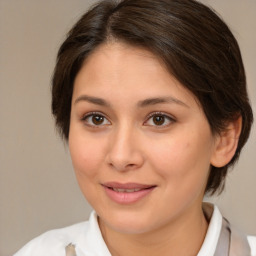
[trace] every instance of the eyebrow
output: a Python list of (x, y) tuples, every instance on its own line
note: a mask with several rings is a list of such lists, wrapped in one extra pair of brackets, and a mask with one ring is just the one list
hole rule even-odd
[[(189, 106), (183, 102), (176, 98), (172, 97), (156, 97), (152, 98), (149, 98), (138, 102), (137, 105), (139, 107), (145, 107), (147, 106), (160, 104), (173, 103), (189, 108)], [(85, 101), (93, 104), (102, 106), (111, 107), (111, 104), (109, 103), (105, 100), (104, 99), (92, 96), (85, 95), (81, 95), (75, 100), (74, 104), (77, 104), (78, 102)]]
[(101, 98), (85, 95), (83, 95), (79, 97), (75, 100), (74, 104), (78, 104), (77, 103), (82, 101), (86, 101), (90, 103), (96, 104), (97, 105), (110, 107), (110, 104), (108, 102)]
[(189, 108), (189, 106), (180, 100), (176, 98), (172, 97), (154, 97), (156, 98), (151, 98), (143, 100), (138, 102), (138, 106), (141, 107), (145, 107), (151, 105), (162, 104), (169, 103), (173, 103)]

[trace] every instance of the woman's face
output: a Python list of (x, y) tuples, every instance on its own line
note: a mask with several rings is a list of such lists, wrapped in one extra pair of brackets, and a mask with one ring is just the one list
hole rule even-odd
[(70, 123), (69, 146), (72, 160), (78, 182), (84, 195), (95, 210), (99, 216), (102, 224), (113, 230), (126, 233), (140, 233), (147, 232), (171, 225), (182, 219), (188, 219), (201, 211), (201, 202), (203, 197), (209, 171), (209, 167), (215, 150), (215, 139), (212, 134), (208, 123), (202, 110), (191, 93), (187, 90), (172, 76), (168, 73), (161, 61), (147, 50), (120, 43), (108, 43), (99, 47), (86, 61), (75, 79)]

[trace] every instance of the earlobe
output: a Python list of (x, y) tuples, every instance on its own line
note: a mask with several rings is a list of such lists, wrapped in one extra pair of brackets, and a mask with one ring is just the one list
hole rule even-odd
[(222, 167), (229, 163), (233, 157), (236, 151), (242, 127), (242, 118), (240, 115), (236, 120), (232, 121), (227, 125), (226, 129), (219, 134), (216, 139), (214, 151), (212, 155), (211, 161), (211, 165), (215, 166), (216, 167)]

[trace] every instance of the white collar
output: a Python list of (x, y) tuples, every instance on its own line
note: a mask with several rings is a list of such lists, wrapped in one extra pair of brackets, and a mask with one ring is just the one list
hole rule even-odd
[(206, 216), (209, 220), (209, 224), (207, 232), (202, 246), (197, 256), (205, 256), (205, 255), (209, 256), (213, 256), (215, 252), (218, 241), (220, 235), (222, 224), (222, 216), (217, 206), (209, 203), (203, 203), (203, 209)]
[[(107, 247), (103, 238), (98, 224), (97, 215), (95, 211), (93, 211), (90, 215), (89, 221), (86, 224), (82, 233), (78, 239), (75, 243), (76, 244), (76, 248), (77, 256), (93, 255), (94, 256), (111, 256), (111, 255)], [(85, 254), (82, 253), (84, 252)]]

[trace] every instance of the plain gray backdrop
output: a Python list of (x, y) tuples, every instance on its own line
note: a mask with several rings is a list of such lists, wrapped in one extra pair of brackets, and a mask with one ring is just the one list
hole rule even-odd
[[(56, 134), (52, 117), (50, 111), (50, 81), (58, 48), (68, 30), (93, 1), (83, 0), (0, 0), (0, 256), (12, 255), (18, 249), (34, 237), (48, 230), (65, 226), (81, 221), (86, 220), (91, 210), (79, 190), (74, 176), (68, 151)], [(210, 199), (218, 204), (222, 212), (228, 219), (247, 233), (256, 235), (256, 173), (255, 169), (256, 161), (256, 133), (254, 124), (252, 135), (242, 154), (239, 162), (229, 176), (227, 182), (226, 190), (221, 197)], [(256, 74), (255, 70), (256, 62), (256, 0), (201, 0), (215, 8), (229, 25), (240, 43), (247, 74), (249, 93), (255, 114), (256, 98)]]

